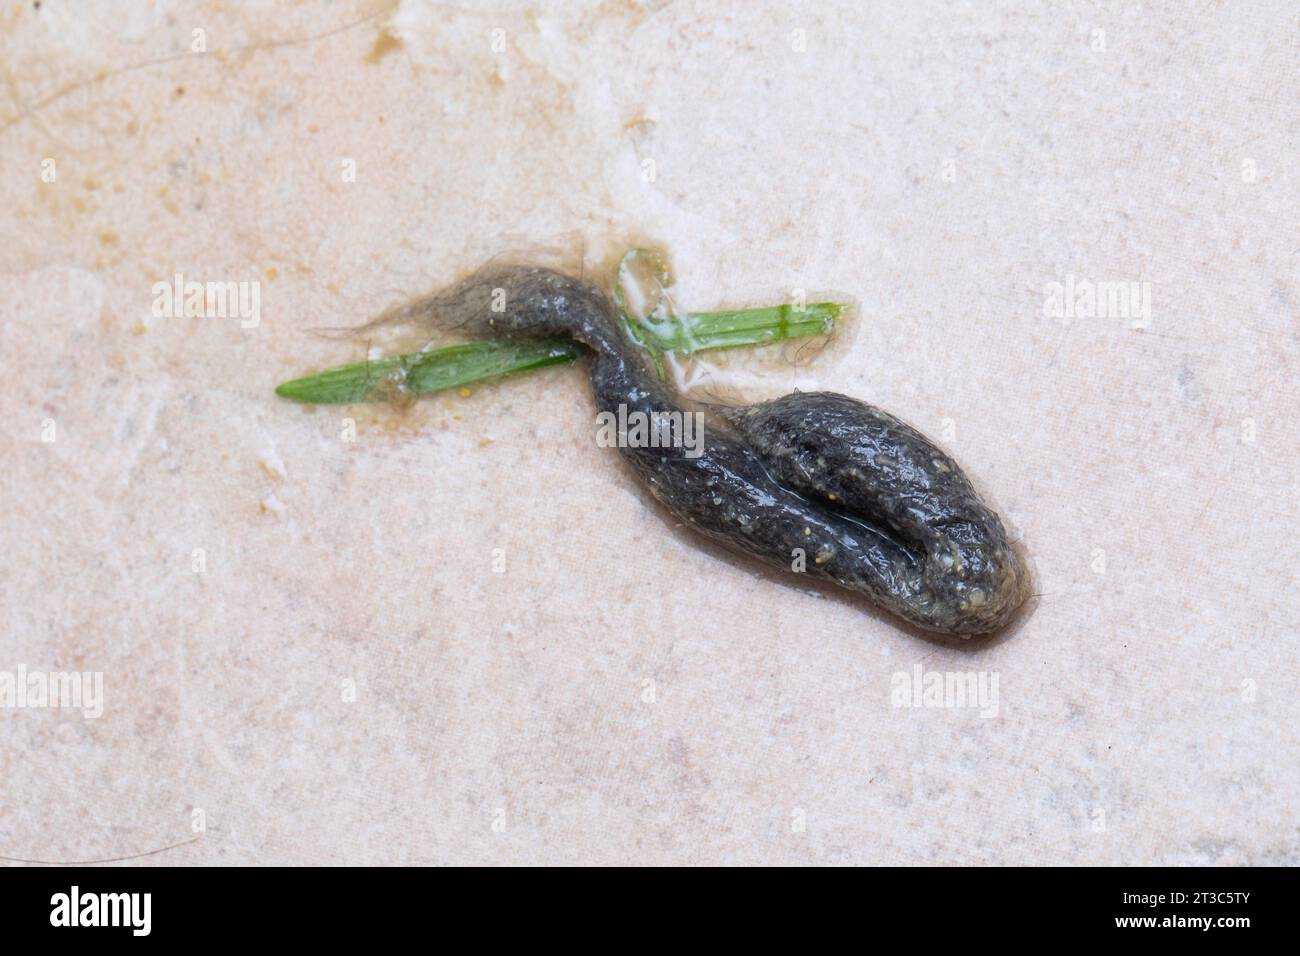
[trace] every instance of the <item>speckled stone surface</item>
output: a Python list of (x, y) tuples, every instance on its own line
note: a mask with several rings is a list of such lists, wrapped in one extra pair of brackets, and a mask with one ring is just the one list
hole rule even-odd
[[(1300, 863), (1298, 678), (1300, 203), (1300, 30), (1290, 3), (1096, 5), (770, 4), (68, 3), (0, 3), (0, 392), (1, 678), (50, 671), (101, 674), (103, 712), (0, 705), (0, 856), (13, 859), (207, 863)], [(939, 441), (975, 479), (1028, 550), (1040, 595), (1034, 614), (1003, 639), (957, 647), (931, 643), (828, 593), (795, 587), (696, 544), (657, 512), (612, 449), (597, 447), (586, 377), (564, 367), (399, 408), (298, 408), (272, 394), (282, 379), (365, 356), (368, 343), (311, 331), (357, 324), (504, 251), (543, 249), (595, 275), (632, 239), (649, 237), (672, 250), (682, 303), (700, 309), (828, 295), (854, 298), (859, 317), (815, 363), (755, 362), (763, 392), (826, 388), (879, 404)], [(257, 318), (158, 314), (158, 286), (175, 278), (256, 288)], [(983, 706), (925, 706), (931, 677), (972, 673)], [(1136, 283), (1135, 313), (1117, 312), (1102, 283)]]

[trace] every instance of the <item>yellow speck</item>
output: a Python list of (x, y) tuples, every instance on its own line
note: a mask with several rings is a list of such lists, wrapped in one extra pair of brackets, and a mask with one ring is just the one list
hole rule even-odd
[(265, 273), (267, 280), (275, 280), (279, 274), (278, 269), (274, 267), (269, 267)]
[(806, 538), (811, 536), (811, 530), (806, 527), (803, 530), (803, 534)]
[(117, 245), (119, 241), (119, 236), (114, 232), (110, 230), (107, 230), (100, 232), (98, 237), (100, 242), (105, 245)]
[(472, 394), (472, 390), (463, 386), (458, 389), (458, 393), (461, 397), (466, 398), (470, 397)]
[(482, 438), (479, 442), (479, 447), (485, 447), (489, 446), (493, 444), (493, 440), (488, 438)]
[(384, 57), (390, 53), (401, 48), (403, 42), (387, 29), (383, 29), (378, 35), (371, 49), (365, 58), (365, 62), (372, 64), (378, 63)]

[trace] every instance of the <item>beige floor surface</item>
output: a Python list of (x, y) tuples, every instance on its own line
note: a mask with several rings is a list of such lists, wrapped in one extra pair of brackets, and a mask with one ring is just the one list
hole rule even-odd
[[(1297, 863), (1300, 708), (1297, 692), (1300, 351), (1300, 26), (1293, 3), (703, 3), (42, 2), (0, 2), (0, 457), (3, 463), (0, 671), (102, 674), (103, 715), (40, 706), (0, 709), (0, 856), (31, 861), (139, 857), (139, 863)], [(295, 407), (272, 394), (281, 379), (366, 355), (366, 344), (311, 333), (357, 323), (502, 251), (553, 247), (595, 273), (635, 236), (668, 246), (689, 308), (780, 302), (801, 289), (853, 297), (858, 319), (818, 362), (762, 364), (763, 389), (833, 388), (883, 405), (942, 441), (988, 491), (1032, 555), (1041, 595), (1032, 617), (1005, 639), (960, 650), (928, 643), (837, 597), (788, 585), (698, 547), (652, 510), (613, 452), (594, 446), (591, 399), (578, 369), (556, 369), (402, 409)], [(157, 316), (155, 285), (176, 276), (258, 289), (258, 319)], [(998, 685), (997, 709), (896, 706), (890, 692), (919, 666), (923, 675), (973, 672)], [(1151, 309), (1050, 315), (1053, 284), (1135, 283)]]

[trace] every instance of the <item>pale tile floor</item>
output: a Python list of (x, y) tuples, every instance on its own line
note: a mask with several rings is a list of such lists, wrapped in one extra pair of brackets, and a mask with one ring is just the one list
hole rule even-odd
[[(0, 709), (0, 856), (58, 861), (124, 857), (192, 840), (142, 862), (623, 862), (1298, 863), (1297, 640), (1300, 123), (1297, 24), (1292, 3), (1179, 4), (818, 4), (818, 15), (778, 3), (471, 4), (18, 2), (0, 4), (0, 283), (3, 671), (101, 672), (103, 716), (40, 708)], [(884, 405), (943, 442), (987, 489), (1031, 551), (1043, 597), (1034, 615), (1008, 639), (963, 650), (928, 644), (847, 602), (785, 585), (695, 546), (654, 512), (610, 451), (595, 447), (591, 404), (580, 372), (564, 368), (395, 409), (299, 409), (272, 395), (279, 380), (365, 355), (365, 344), (309, 334), (313, 327), (354, 324), (501, 251), (552, 245), (593, 271), (639, 235), (668, 244), (689, 307), (775, 302), (802, 288), (855, 297), (861, 318), (824, 360), (799, 368), (769, 362), (763, 388), (829, 387)], [(154, 316), (154, 287), (175, 277), (257, 283), (259, 321)], [(998, 711), (892, 707), (895, 675), (917, 668), (997, 677)], [(1046, 316), (1051, 283), (1135, 282), (1151, 296), (1149, 321), (1114, 315)]]

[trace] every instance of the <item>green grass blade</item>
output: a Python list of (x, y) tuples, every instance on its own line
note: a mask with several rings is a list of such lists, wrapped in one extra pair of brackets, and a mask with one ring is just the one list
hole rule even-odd
[[(283, 383), (275, 390), (281, 397), (308, 404), (348, 404), (391, 400), (401, 395), (420, 395), (553, 365), (571, 362), (579, 355), (579, 347), (562, 339), (527, 341), (484, 340), (440, 349), (351, 364)], [(716, 349), (770, 344), (792, 339), (829, 333), (844, 306), (834, 303), (814, 303), (799, 309), (791, 305), (688, 314), (680, 319), (649, 325), (643, 321), (635, 323), (640, 339), (653, 350), (688, 353)]]
[(829, 333), (844, 306), (836, 303), (812, 303), (800, 309), (791, 305), (697, 313), (689, 313), (679, 321), (672, 319), (652, 323), (642, 319), (637, 324), (644, 343), (661, 351), (691, 353), (713, 349), (763, 345), (799, 338)]
[(555, 340), (509, 342), (489, 340), (348, 365), (283, 383), (275, 391), (282, 397), (307, 404), (347, 404), (390, 400), (403, 394), (420, 395), (520, 372), (573, 361), (580, 353), (573, 343)]

